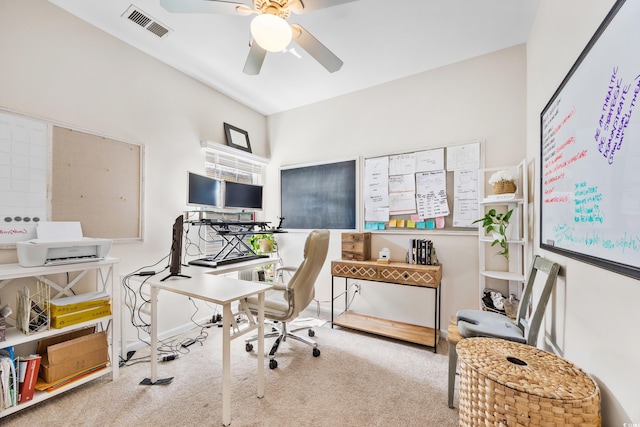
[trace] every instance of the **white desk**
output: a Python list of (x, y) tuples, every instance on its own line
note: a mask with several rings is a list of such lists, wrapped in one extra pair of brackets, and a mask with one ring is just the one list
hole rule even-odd
[[(261, 282), (252, 282), (213, 275), (209, 269), (201, 268), (199, 272), (193, 267), (189, 272), (190, 278), (173, 277), (164, 281), (159, 278), (150, 279), (147, 283), (151, 286), (151, 384), (157, 383), (157, 355), (157, 299), (160, 289), (221, 305), (223, 309), (223, 361), (222, 394), (223, 405), (222, 410), (223, 425), (227, 426), (231, 423), (230, 408), (230, 388), (231, 384), (230, 363), (230, 341), (254, 330), (258, 329), (258, 338), (257, 361), (258, 365), (257, 386), (257, 396), (261, 399), (264, 395), (264, 299), (266, 291), (272, 289), (273, 285)], [(231, 304), (239, 301), (240, 311), (248, 315), (249, 323), (248, 327), (240, 329), (235, 321), (236, 313), (232, 312)], [(259, 312), (256, 322), (242, 299), (257, 294), (259, 299)]]
[[(279, 262), (279, 258), (259, 258), (251, 260), (221, 265), (216, 268), (189, 265), (183, 267), (181, 273), (188, 276), (194, 276), (203, 274), (216, 275), (222, 275), (240, 271), (253, 269), (271, 264), (275, 264)], [(127, 359), (128, 344), (127, 333), (127, 325), (131, 322), (127, 314), (127, 306), (126, 301), (122, 301), (122, 308), (120, 323), (120, 338), (122, 342), (120, 355), (123, 360)], [(162, 271), (153, 277), (132, 275), (129, 279), (140, 283), (157, 282), (166, 276), (166, 272)], [(166, 280), (177, 280), (186, 279), (178, 277), (174, 277)]]

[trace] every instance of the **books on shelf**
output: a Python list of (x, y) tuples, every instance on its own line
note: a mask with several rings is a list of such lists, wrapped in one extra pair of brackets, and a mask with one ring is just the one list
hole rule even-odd
[(424, 265), (434, 265), (438, 263), (435, 255), (435, 250), (432, 241), (427, 239), (410, 239), (407, 263), (411, 264)]
[(16, 369), (15, 362), (14, 349), (12, 346), (6, 348), (0, 349), (0, 412), (3, 410), (16, 405), (18, 396), (18, 375)]
[(109, 365), (105, 362), (89, 368), (80, 372), (62, 378), (56, 381), (52, 382), (47, 382), (42, 377), (38, 378), (35, 388), (40, 391), (53, 391), (68, 384), (86, 377), (100, 370), (104, 369)]
[(35, 385), (37, 380), (41, 360), (41, 356), (37, 354), (33, 354), (27, 357), (18, 357), (18, 364), (19, 388), (19, 395), (18, 402), (20, 403), (29, 401), (33, 399), (35, 389)]

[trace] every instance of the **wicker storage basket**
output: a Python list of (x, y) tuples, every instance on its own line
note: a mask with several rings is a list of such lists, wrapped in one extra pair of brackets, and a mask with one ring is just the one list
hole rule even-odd
[(493, 185), (493, 190), (494, 194), (496, 194), (515, 193), (516, 189), (516, 184), (512, 181), (500, 181), (494, 184)]
[(557, 426), (570, 427), (601, 426), (600, 393), (597, 384), (583, 371), (570, 362), (555, 355), (524, 344), (493, 338), (467, 338), (457, 344), (460, 368), (459, 426), (539, 426), (546, 427)]

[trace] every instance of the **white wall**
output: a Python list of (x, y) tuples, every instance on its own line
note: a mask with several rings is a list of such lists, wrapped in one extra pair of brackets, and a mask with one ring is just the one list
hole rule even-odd
[[(290, 111), (269, 116), (268, 122), (271, 145), (271, 163), (268, 180), (268, 198), (278, 198), (278, 166), (313, 163), (406, 152), (480, 140), (484, 140), (487, 166), (517, 164), (524, 156), (525, 126), (526, 54), (524, 44), (442, 68)], [(460, 308), (478, 308), (478, 237), (429, 233), (421, 235), (433, 240), (443, 267), (441, 320), (445, 330), (450, 316)], [(352, 306), (374, 315), (389, 316), (393, 319), (432, 326), (432, 295), (424, 290), (393, 286), (386, 288), (376, 285), (382, 294), (365, 290)], [(374, 257), (382, 247), (390, 247), (393, 260), (404, 260), (409, 238), (416, 235), (385, 232), (373, 234), (372, 251)], [(316, 286), (316, 295), (327, 307), (331, 294), (330, 263), (327, 263)], [(299, 255), (288, 251), (295, 236), (278, 236), (286, 261), (293, 262)], [(328, 260), (341, 258), (339, 230), (332, 233)], [(380, 303), (398, 300), (392, 304)]]
[[(640, 285), (638, 281), (549, 252), (537, 248), (537, 252), (563, 265), (562, 274), (551, 300), (545, 326), (552, 343), (564, 357), (575, 363), (595, 378), (602, 393), (603, 426), (621, 426), (625, 423), (640, 423), (640, 363), (638, 357), (640, 353), (640, 336), (634, 328), (640, 323), (638, 304), (640, 300)], [(540, 148), (539, 115), (613, 4), (614, 0), (567, 0), (560, 2), (552, 0), (542, 0), (536, 21), (527, 45), (527, 158), (536, 159), (536, 191), (539, 191), (539, 158)], [(539, 227), (536, 223), (535, 248), (539, 245), (538, 239)], [(536, 219), (540, 209), (536, 206)]]
[[(0, 109), (144, 146), (144, 241), (113, 246), (111, 255), (121, 259), (120, 272), (127, 273), (160, 260), (170, 252), (172, 222), (186, 209), (186, 170), (204, 173), (204, 155), (200, 148), (200, 141), (207, 139), (224, 143), (223, 122), (231, 123), (249, 132), (254, 153), (267, 158), (266, 117), (201, 84), (69, 14), (44, 0), (3, 0), (0, 4)], [(187, 324), (194, 311), (192, 304), (184, 297), (163, 297), (159, 303), (167, 306), (160, 321), (160, 331)], [(17, 262), (15, 250), (1, 250), (0, 262)], [(201, 303), (201, 315), (210, 310)], [(130, 332), (129, 341), (135, 341), (136, 333)], [(167, 264), (166, 260), (154, 269), (159, 270)]]
[[(486, 142), (486, 166), (516, 163), (525, 155), (532, 160), (539, 154), (538, 117), (546, 103), (614, 1), (610, 0), (543, 0), (527, 49), (519, 46), (303, 108), (266, 118), (202, 85), (53, 6), (45, 0), (1, 0), (0, 5), (0, 109), (139, 144), (145, 146), (145, 242), (115, 245), (113, 255), (122, 258), (122, 273), (155, 262), (168, 253), (170, 226), (184, 207), (184, 171), (203, 171), (203, 158), (199, 148), (201, 138), (224, 142), (222, 124), (225, 120), (249, 131), (254, 153), (273, 159), (268, 169), (266, 220), (278, 221), (278, 166), (403, 152), (482, 139)], [(640, 287), (636, 281), (550, 253), (548, 257), (560, 261), (564, 268), (547, 317), (547, 329), (562, 354), (596, 377), (603, 395), (603, 425), (618, 426), (625, 422), (640, 422), (639, 364), (640, 338), (629, 329), (640, 323)], [(477, 305), (477, 244), (476, 237), (433, 235), (443, 267), (443, 323), (458, 309)], [(422, 322), (423, 303), (408, 294), (406, 303), (397, 309), (380, 307), (365, 288), (363, 297), (365, 308)], [(372, 253), (386, 245), (398, 260), (409, 236), (397, 234), (375, 234)], [(305, 234), (279, 235), (285, 261), (298, 263)], [(189, 301), (172, 301), (172, 315), (161, 321), (165, 330), (188, 322), (192, 309)], [(330, 275), (327, 267), (319, 280), (318, 297), (325, 301), (330, 294)], [(340, 258), (340, 234), (334, 232), (328, 259)], [(16, 262), (15, 250), (0, 251), (0, 262)]]

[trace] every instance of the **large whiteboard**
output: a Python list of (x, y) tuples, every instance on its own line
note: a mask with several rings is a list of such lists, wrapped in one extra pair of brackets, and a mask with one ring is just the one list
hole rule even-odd
[(12, 245), (19, 241), (31, 239), (36, 237), (36, 226), (39, 220), (48, 220), (47, 197), (48, 167), (48, 127), (46, 123), (28, 118), (0, 112), (0, 247), (7, 245)]
[(540, 239), (541, 247), (640, 279), (640, 111), (636, 111), (640, 100), (640, 54), (637, 43), (640, 38), (640, 26), (637, 22), (640, 12), (640, 1), (618, 1), (614, 6), (541, 114), (541, 194)]

